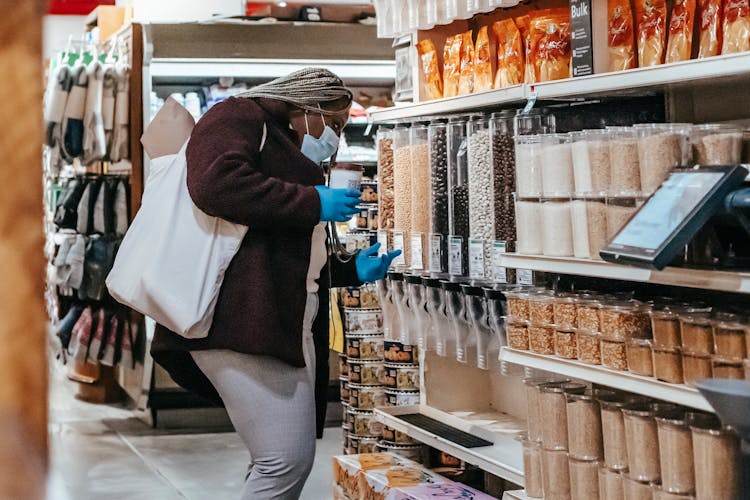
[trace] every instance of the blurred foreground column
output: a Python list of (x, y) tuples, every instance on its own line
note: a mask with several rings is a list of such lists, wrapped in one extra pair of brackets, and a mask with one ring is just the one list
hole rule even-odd
[(42, 132), (42, 35), (41, 30), (44, 1), (36, 0), (0, 0), (0, 139), (0, 498), (34, 499), (43, 497), (47, 462), (47, 365), (45, 333), (46, 316), (43, 298), (44, 268), (43, 244), (41, 148)]

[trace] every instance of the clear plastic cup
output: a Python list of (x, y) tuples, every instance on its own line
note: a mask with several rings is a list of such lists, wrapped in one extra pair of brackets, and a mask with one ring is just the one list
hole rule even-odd
[(581, 460), (599, 460), (603, 458), (602, 424), (601, 419), (601, 411), (598, 398), (605, 396), (611, 397), (616, 393), (606, 390), (588, 390), (581, 394), (570, 393), (566, 395), (567, 399), (567, 416), (569, 452), (571, 457)]
[(599, 461), (580, 460), (570, 457), (569, 459), (570, 481), (570, 498), (575, 500), (582, 499), (594, 499), (598, 497), (599, 493)]

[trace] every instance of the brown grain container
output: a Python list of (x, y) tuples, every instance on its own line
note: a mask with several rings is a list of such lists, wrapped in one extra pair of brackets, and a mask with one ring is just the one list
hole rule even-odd
[(654, 376), (654, 370), (652, 348), (652, 341), (647, 339), (640, 339), (635, 338), (627, 340), (626, 347), (628, 370), (633, 374), (650, 377)]
[(539, 399), (540, 414), (542, 422), (541, 434), (543, 447), (547, 449), (555, 449), (568, 450), (567, 403), (566, 394), (583, 394), (586, 389), (584, 384), (571, 382), (563, 383), (552, 382), (539, 385), (540, 394)]
[(723, 427), (714, 415), (701, 415), (694, 418), (691, 423), (694, 462), (695, 466), (696, 497), (703, 499), (732, 499), (739, 498), (740, 478), (741, 474), (740, 453), (740, 443), (739, 438), (735, 432)]
[(684, 382), (683, 368), (682, 363), (682, 354), (680, 348), (665, 348), (663, 349), (654, 349), (653, 353), (654, 365), (654, 376), (659, 380), (671, 383), (680, 384)]
[(663, 412), (656, 415), (658, 430), (662, 490), (674, 493), (690, 493), (694, 490), (695, 484), (693, 457), (692, 436), (687, 415), (684, 411)]

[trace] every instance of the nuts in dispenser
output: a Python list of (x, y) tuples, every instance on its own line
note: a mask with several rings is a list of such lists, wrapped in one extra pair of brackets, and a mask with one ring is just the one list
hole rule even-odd
[(579, 329), (595, 332), (600, 331), (601, 322), (600, 319), (600, 314), (601, 304), (593, 298), (589, 297), (578, 297), (576, 306), (577, 324)]
[(562, 329), (558, 328), (555, 332), (555, 354), (560, 357), (568, 359), (576, 359), (577, 355), (577, 344), (575, 331), (571, 329)]
[(529, 347), (532, 352), (549, 355), (554, 354), (555, 334), (554, 326), (547, 326), (533, 325), (528, 327), (529, 337)]
[(554, 297), (548, 293), (541, 292), (531, 295), (529, 298), (529, 314), (530, 320), (533, 324), (546, 325), (554, 323)]
[(600, 335), (598, 332), (592, 332), (580, 329), (576, 331), (577, 339), (578, 359), (585, 363), (595, 365), (600, 365), (602, 362)]
[(553, 320), (556, 325), (563, 328), (577, 328), (577, 302), (574, 297), (566, 296), (558, 296), (554, 298), (553, 307)]
[(508, 291), (505, 293), (507, 300), (507, 304), (509, 317), (516, 320), (529, 320), (529, 291)]
[(624, 341), (631, 338), (649, 338), (651, 335), (651, 322), (648, 311), (645, 307), (636, 304), (628, 303), (620, 303), (612, 305), (604, 304), (601, 309), (601, 333), (611, 339)]
[(613, 339), (602, 336), (601, 341), (601, 356), (602, 360), (601, 364), (605, 367), (615, 370), (624, 371), (628, 370), (627, 359), (626, 346), (625, 342), (621, 340)]
[(528, 322), (526, 321), (508, 318), (506, 321), (506, 334), (509, 347), (521, 350), (529, 350), (529, 337)]

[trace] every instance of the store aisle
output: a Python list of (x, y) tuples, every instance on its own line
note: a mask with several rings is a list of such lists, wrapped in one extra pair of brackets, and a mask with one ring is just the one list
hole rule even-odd
[[(221, 429), (166, 430), (150, 428), (130, 411), (121, 407), (83, 403), (73, 397), (74, 387), (64, 379), (64, 375), (54, 363), (51, 375), (49, 431), (51, 454), (51, 472), (48, 499), (53, 500), (86, 500), (90, 499), (125, 500), (148, 499), (235, 500), (239, 497), (249, 456), (236, 433)], [(325, 439), (319, 442), (314, 468), (302, 496), (302, 500), (318, 500), (330, 498), (332, 481), (331, 460), (341, 449), (339, 428), (326, 429)]]

